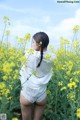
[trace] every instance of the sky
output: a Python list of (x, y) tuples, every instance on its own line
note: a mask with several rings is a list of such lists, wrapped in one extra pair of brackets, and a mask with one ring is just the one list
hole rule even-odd
[[(80, 0), (75, 0), (78, 1), (79, 1), (79, 3), (67, 3), (69, 2), (62, 3), (58, 3), (57, 0), (4, 0), (0, 0), (0, 36), (2, 36), (2, 33), (4, 28), (3, 19), (2, 21), (3, 16), (7, 16), (10, 18), (11, 24), (9, 28), (7, 29), (10, 29), (10, 35), (9, 40), (13, 45), (17, 45), (16, 42), (15, 36), (23, 37), (26, 33), (30, 33), (32, 37), (36, 32), (38, 32), (42, 31), (47, 33), (49, 37), (50, 41), (50, 45), (51, 43), (55, 48), (59, 47), (60, 39), (61, 36), (66, 39), (70, 40), (71, 41), (73, 37), (73, 33), (72, 30), (75, 24), (76, 25), (80, 25), (80, 4)], [(66, 0), (69, 1), (75, 1), (73, 0)], [(59, 1), (61, 0), (58, 0)], [(63, 1), (65, 0), (62, 0)]]

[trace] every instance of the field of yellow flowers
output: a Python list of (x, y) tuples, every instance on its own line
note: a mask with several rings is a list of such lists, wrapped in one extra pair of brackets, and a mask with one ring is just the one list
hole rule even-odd
[[(71, 42), (62, 37), (60, 38), (61, 42), (60, 47), (56, 50), (55, 51), (51, 45), (49, 49), (58, 56), (57, 57), (53, 63), (52, 68), (53, 75), (48, 85), (47, 93), (48, 97), (46, 108), (43, 116), (43, 120), (79, 120), (80, 118), (80, 40), (79, 40), (74, 37), (74, 40)], [(21, 86), (21, 84), (19, 78), (19, 72), (23, 62), (26, 62), (26, 59), (24, 55), (25, 46), (30, 39), (30, 34), (28, 33), (22, 38), (16, 37), (19, 46), (21, 43), (22, 47), (21, 48), (17, 47), (12, 47), (8, 41), (8, 38), (10, 34), (10, 31), (6, 29), (8, 28), (10, 24), (10, 21), (8, 17), (4, 16), (3, 20), (4, 22), (4, 29), (2, 37), (0, 41), (0, 114), (5, 113), (7, 116), (7, 120), (20, 120), (21, 114), (20, 108), (19, 97)], [(80, 28), (78, 25), (75, 25), (73, 29), (73, 31), (75, 35), (79, 32)], [(4, 36), (6, 36), (6, 44), (4, 41)], [(31, 48), (28, 52), (32, 52)]]

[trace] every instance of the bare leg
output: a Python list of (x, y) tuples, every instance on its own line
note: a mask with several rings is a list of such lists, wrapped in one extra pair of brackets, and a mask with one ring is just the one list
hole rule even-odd
[(22, 119), (25, 120), (32, 120), (32, 114), (31, 116), (32, 110), (31, 112), (32, 108), (32, 103), (29, 102), (24, 96), (20, 95), (20, 103), (21, 107)]
[(36, 102), (34, 112), (34, 119), (32, 120), (42, 120), (42, 116), (45, 108), (46, 102), (46, 98), (40, 102)]

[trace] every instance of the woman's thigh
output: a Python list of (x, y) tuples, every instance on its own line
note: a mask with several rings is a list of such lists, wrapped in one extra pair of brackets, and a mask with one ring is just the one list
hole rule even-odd
[(35, 103), (34, 115), (33, 120), (42, 120), (43, 113), (45, 109), (46, 104), (46, 100), (48, 99), (44, 98), (42, 101), (38, 102)]
[(32, 103), (21, 94), (20, 97), (20, 103), (24, 105), (32, 105)]
[(46, 105), (47, 99), (47, 97), (44, 98), (44, 99), (38, 102), (37, 100), (36, 103), (38, 105)]

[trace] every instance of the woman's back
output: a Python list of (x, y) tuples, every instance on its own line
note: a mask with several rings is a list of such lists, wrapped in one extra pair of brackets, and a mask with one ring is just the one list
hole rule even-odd
[[(52, 75), (52, 71), (51, 70), (52, 64), (54, 60), (55, 56), (56, 57), (53, 53), (52, 55), (49, 51), (44, 51), (43, 54), (43, 58), (40, 66), (38, 68), (37, 66), (40, 60), (40, 51), (35, 51), (34, 53), (29, 55), (29, 57), (26, 56), (26, 58), (28, 62), (25, 66), (22, 67), (22, 71), (21, 72), (20, 71), (21, 77), (22, 75), (25, 80), (23, 80), (24, 82), (31, 74), (31, 76), (28, 81), (34, 84), (40, 85), (43, 84), (47, 84), (50, 79)], [(48, 60), (47, 57), (47, 56), (49, 56)]]

